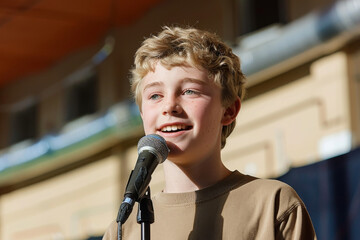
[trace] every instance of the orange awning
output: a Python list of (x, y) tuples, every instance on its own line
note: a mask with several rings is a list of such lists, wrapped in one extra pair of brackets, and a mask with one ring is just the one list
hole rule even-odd
[(130, 24), (141, 16), (151, 7), (161, 0), (138, 0), (134, 1), (118, 0), (2, 0), (0, 3), (0, 87), (10, 82), (40, 71), (52, 65), (53, 63), (77, 49), (97, 43), (106, 33), (110, 28), (119, 27)]

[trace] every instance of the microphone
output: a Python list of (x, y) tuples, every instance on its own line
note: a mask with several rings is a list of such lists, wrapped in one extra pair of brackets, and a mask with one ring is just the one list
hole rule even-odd
[(135, 202), (140, 200), (145, 193), (151, 180), (151, 176), (158, 164), (164, 162), (168, 155), (169, 151), (164, 138), (158, 135), (154, 134), (150, 134), (143, 137), (139, 140), (138, 145), (138, 158), (134, 169), (131, 173), (125, 190), (124, 199), (120, 206), (120, 207), (116, 221), (122, 224), (126, 221), (132, 211)]

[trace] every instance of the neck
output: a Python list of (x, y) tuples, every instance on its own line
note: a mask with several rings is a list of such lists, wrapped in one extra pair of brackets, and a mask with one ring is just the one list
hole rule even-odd
[(231, 171), (226, 168), (221, 161), (220, 157), (217, 159), (209, 161), (203, 161), (197, 164), (193, 164), (188, 166), (178, 165), (168, 160), (164, 162), (165, 182), (166, 182), (164, 192), (168, 193), (172, 193), (189, 192), (199, 190), (210, 186), (218, 182), (226, 177), (231, 174)]

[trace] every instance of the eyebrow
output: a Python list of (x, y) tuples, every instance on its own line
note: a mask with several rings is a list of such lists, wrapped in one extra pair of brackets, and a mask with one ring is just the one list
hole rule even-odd
[(189, 82), (197, 83), (203, 85), (205, 85), (207, 82), (206, 81), (194, 78), (185, 78), (181, 80), (183, 84), (184, 83)]
[(165, 84), (161, 83), (162, 82), (151, 82), (153, 83), (146, 84), (143, 89), (143, 91), (146, 91), (146, 89), (156, 86), (160, 86)]

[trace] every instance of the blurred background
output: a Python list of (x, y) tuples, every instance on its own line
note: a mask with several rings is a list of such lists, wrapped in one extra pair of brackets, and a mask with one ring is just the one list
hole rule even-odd
[[(360, 101), (360, 0), (164, 0), (140, 0), (134, 1), (112, 0), (0, 0), (0, 240), (71, 240), (100, 239), (111, 221), (115, 220), (129, 174), (137, 159), (136, 142), (144, 135), (137, 106), (132, 101), (129, 90), (129, 72), (135, 52), (144, 38), (159, 31), (163, 25), (189, 25), (215, 32), (227, 42), (241, 59), (242, 68), (246, 75), (248, 92), (237, 121), (237, 125), (222, 153), (225, 163), (230, 169), (260, 177), (280, 179), (293, 186), (305, 203), (310, 213), (319, 239), (360, 239)], [(164, 187), (161, 165), (154, 174), (151, 184), (153, 194)]]

